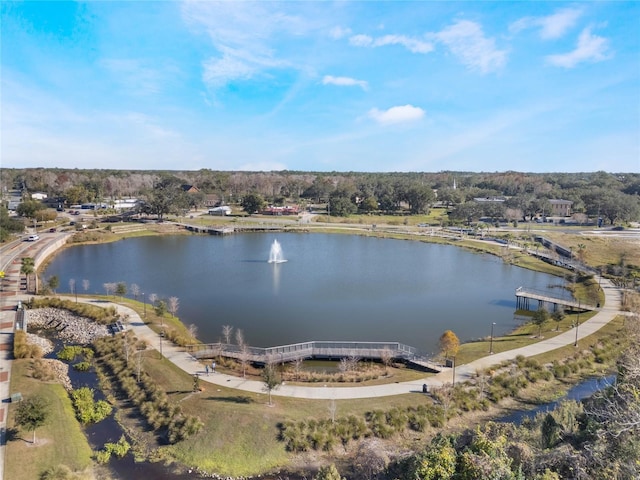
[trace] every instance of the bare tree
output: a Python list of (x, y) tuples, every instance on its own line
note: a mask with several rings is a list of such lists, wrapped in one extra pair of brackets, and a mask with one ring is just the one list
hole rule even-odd
[(381, 360), (385, 368), (385, 372), (386, 374), (386, 370), (389, 368), (393, 356), (392, 352), (389, 348), (385, 346), (382, 350), (381, 353)]
[(116, 290), (116, 283), (110, 282), (102, 284), (104, 289), (108, 297), (114, 294)]
[(302, 370), (302, 368), (304, 360), (303, 358), (296, 358), (292, 363), (293, 367), (293, 371), (295, 380), (298, 380), (300, 373)]
[(72, 278), (73, 279), (69, 279), (69, 285), (70, 293), (75, 293), (76, 284), (76, 280)]
[(224, 337), (226, 345), (231, 343), (231, 334), (232, 336), (233, 327), (229, 325), (224, 325), (222, 328), (223, 337)]
[(175, 317), (179, 307), (179, 301), (178, 297), (173, 296), (175, 297), (170, 297), (168, 301), (168, 309), (174, 318)]
[(189, 335), (193, 338), (197, 338), (198, 328), (195, 324), (190, 324), (188, 330)]
[(137, 298), (140, 296), (141, 292), (139, 285), (132, 283), (130, 286), (130, 290), (132, 295), (133, 295), (135, 300), (137, 301)]
[(242, 330), (241, 329), (237, 329), (235, 334), (236, 344), (240, 347), (244, 346), (245, 344), (244, 334)]
[(90, 286), (90, 281), (87, 279), (83, 279), (82, 283), (83, 289), (85, 292), (85, 293), (89, 290)]
[(246, 376), (246, 372), (247, 366), (249, 362), (250, 354), (249, 348), (246, 344), (242, 344), (240, 348), (239, 359), (241, 365), (243, 378), (247, 377)]
[(328, 409), (331, 419), (332, 424), (334, 424), (337, 410), (337, 404), (335, 398), (332, 398), (329, 402)]
[(153, 306), (155, 305), (158, 300), (158, 295), (154, 293), (151, 293), (148, 297), (149, 303)]

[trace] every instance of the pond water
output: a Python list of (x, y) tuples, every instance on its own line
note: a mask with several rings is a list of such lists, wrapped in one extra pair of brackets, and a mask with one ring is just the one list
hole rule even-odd
[[(132, 238), (109, 244), (78, 246), (61, 251), (49, 265), (44, 276), (59, 276), (61, 292), (70, 293), (69, 281), (74, 280), (78, 292), (83, 293), (83, 280), (89, 280), (88, 294), (105, 293), (103, 284), (117, 282), (140, 285), (146, 303), (152, 293), (166, 299), (173, 296), (179, 299), (178, 315), (185, 324), (198, 326), (198, 337), (205, 342), (219, 342), (223, 324), (242, 329), (249, 345), (266, 347), (314, 340), (397, 341), (410, 345), (427, 354), (437, 351), (437, 339), (447, 329), (453, 330), (462, 341), (490, 336), (491, 324), (495, 322), (495, 335), (504, 334), (521, 324), (514, 318), (516, 289), (520, 286), (562, 294), (564, 281), (552, 276), (508, 265), (495, 256), (470, 252), (454, 246), (346, 235), (280, 233), (276, 234), (240, 234), (225, 236), (190, 235)], [(273, 240), (279, 241), (284, 262), (268, 263)]]
[(603, 378), (597, 377), (587, 379), (571, 388), (562, 398), (545, 404), (539, 405), (530, 410), (524, 410), (516, 411), (497, 420), (499, 422), (520, 424), (526, 419), (533, 419), (537, 414), (549, 412), (553, 410), (562, 402), (568, 400), (580, 401), (611, 385), (615, 382), (616, 376), (612, 375)]

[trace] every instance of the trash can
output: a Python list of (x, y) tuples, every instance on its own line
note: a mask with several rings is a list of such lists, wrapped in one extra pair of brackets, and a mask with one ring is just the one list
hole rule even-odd
[(423, 384), (422, 388), (422, 392), (424, 393), (428, 393), (428, 386), (427, 384)]

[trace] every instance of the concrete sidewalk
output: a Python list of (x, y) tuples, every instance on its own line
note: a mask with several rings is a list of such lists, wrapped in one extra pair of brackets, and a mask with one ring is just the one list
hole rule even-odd
[[(336, 387), (291, 385), (283, 384), (276, 390), (272, 391), (272, 395), (308, 399), (353, 399), (379, 397), (422, 392), (423, 383), (433, 388), (453, 381), (452, 370), (448, 369), (436, 375), (413, 381), (371, 386), (354, 386)], [(520, 355), (529, 357), (551, 351), (575, 343), (577, 329), (573, 328), (552, 338), (535, 343), (528, 346), (487, 356), (464, 365), (456, 366), (456, 382), (468, 380), (479, 370), (513, 359)], [(170, 361), (191, 375), (199, 374), (201, 381), (249, 392), (265, 393), (263, 382), (219, 373), (210, 373), (206, 376), (203, 364), (182, 349), (163, 340), (163, 355)], [(604, 307), (593, 317), (578, 326), (578, 339), (585, 338), (600, 329), (620, 314), (621, 292), (610, 282), (604, 278), (600, 280), (605, 296)], [(113, 304), (124, 315), (128, 315), (130, 327), (137, 337), (147, 342), (152, 348), (159, 349), (160, 337), (146, 325), (135, 311), (121, 305)]]

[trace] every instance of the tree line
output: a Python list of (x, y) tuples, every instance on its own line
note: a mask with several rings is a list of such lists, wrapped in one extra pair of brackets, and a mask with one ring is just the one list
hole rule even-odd
[[(452, 219), (460, 222), (484, 218), (530, 219), (536, 215), (550, 212), (549, 199), (563, 199), (573, 201), (572, 210), (589, 217), (601, 217), (610, 224), (640, 219), (640, 174), (596, 172), (583, 173), (459, 172), (444, 171), (435, 173), (413, 172), (370, 173), (358, 172), (233, 172), (204, 169), (193, 171), (143, 171), (38, 169), (3, 169), (0, 173), (2, 191), (16, 189), (26, 192), (44, 192), (51, 198), (63, 200), (69, 205), (131, 197), (144, 199), (147, 212), (158, 216), (204, 206), (205, 202), (223, 204), (244, 204), (246, 210), (251, 214), (264, 204), (280, 205), (290, 202), (327, 204), (327, 214), (334, 216), (345, 216), (355, 213), (394, 213), (415, 214), (427, 212), (436, 202), (450, 209)], [(22, 214), (35, 217), (38, 205), (26, 202)], [(478, 203), (473, 199), (503, 197), (506, 201)], [(183, 185), (194, 185), (198, 192), (186, 192)]]

